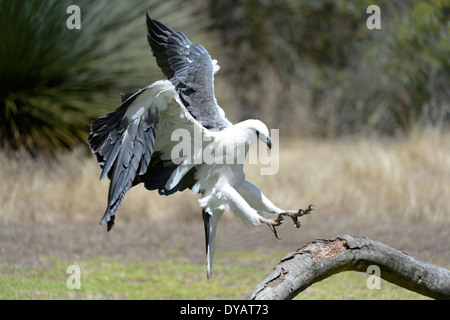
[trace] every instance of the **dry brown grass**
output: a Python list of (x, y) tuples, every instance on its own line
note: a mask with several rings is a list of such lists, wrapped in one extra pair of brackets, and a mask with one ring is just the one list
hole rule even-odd
[(442, 135), (430, 130), (414, 134), (404, 138), (385, 141), (374, 139), (320, 140), (292, 141), (281, 146), (281, 159), (280, 172), (271, 188), (267, 188), (271, 197), (288, 206), (293, 206), (301, 199), (300, 203), (314, 203), (323, 211), (329, 211), (354, 217), (382, 217), (386, 215), (403, 217), (424, 219), (435, 222), (449, 222), (450, 194), (450, 135)]
[[(66, 152), (59, 155), (57, 161), (50, 164), (40, 161), (36, 161), (19, 156), (15, 159), (7, 159), (4, 155), (0, 155), (0, 178), (2, 182), (0, 186), (0, 222), (16, 222), (24, 219), (54, 223), (62, 221), (69, 221), (100, 220), (106, 207), (109, 180), (99, 181), (100, 169), (94, 156), (88, 155), (81, 148), (70, 152)], [(161, 197), (156, 193), (149, 193), (142, 185), (129, 191), (123, 203), (120, 213), (121, 219), (144, 216), (150, 219), (157, 219), (163, 216), (174, 216), (176, 208), (183, 208), (183, 212), (189, 212), (189, 203), (195, 204), (193, 197), (188, 193), (180, 193), (174, 196), (172, 201)], [(181, 211), (177, 210), (177, 215)]]
[[(299, 139), (287, 141), (281, 137), (280, 154), (280, 169), (276, 176), (259, 176), (259, 166), (246, 166), (248, 179), (258, 185), (268, 197), (281, 207), (293, 209), (313, 202), (323, 215), (332, 214), (347, 218), (382, 217), (388, 215), (440, 223), (449, 223), (450, 193), (450, 134), (440, 134), (432, 130), (425, 130), (400, 139), (384, 140), (377, 139), (305, 140)], [(57, 164), (48, 165), (18, 156), (16, 159), (8, 159), (0, 153), (0, 223), (27, 220), (49, 222), (91, 220), (100, 220), (106, 203), (108, 181), (98, 182), (100, 170), (93, 156), (86, 156), (83, 149), (59, 155)], [(139, 185), (129, 192), (118, 214), (124, 221), (142, 216), (152, 222), (164, 217), (190, 218), (193, 214), (198, 215), (197, 197), (188, 192), (179, 193), (169, 198), (162, 198), (155, 192), (150, 193)]]

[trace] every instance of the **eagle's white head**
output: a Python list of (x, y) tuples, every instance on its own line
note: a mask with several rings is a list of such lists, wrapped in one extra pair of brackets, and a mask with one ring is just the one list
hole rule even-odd
[(248, 136), (249, 140), (249, 144), (252, 144), (258, 140), (264, 142), (271, 150), (272, 146), (272, 140), (270, 136), (269, 131), (266, 125), (262, 121), (258, 120), (250, 119), (252, 120), (246, 120), (239, 123), (234, 126), (244, 131)]

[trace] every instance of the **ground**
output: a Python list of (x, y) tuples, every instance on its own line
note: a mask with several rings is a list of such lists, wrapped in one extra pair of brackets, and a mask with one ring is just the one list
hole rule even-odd
[[(0, 236), (2, 263), (10, 263), (32, 267), (44, 267), (48, 261), (44, 257), (61, 257), (68, 261), (91, 258), (101, 255), (125, 259), (164, 260), (174, 253), (193, 263), (205, 263), (205, 244), (203, 226), (203, 221), (199, 217), (191, 219), (175, 219), (165, 220), (155, 224), (148, 224), (143, 221), (119, 221), (111, 232), (106, 232), (105, 227), (99, 226), (97, 220), (85, 221), (71, 221), (57, 225), (52, 223), (25, 221), (17, 224), (4, 225)], [(424, 222), (392, 219), (391, 221), (372, 219), (361, 221), (355, 220), (345, 221), (338, 218), (322, 217), (319, 207), (313, 215), (302, 218), (302, 227), (297, 229), (288, 221), (278, 228), (280, 240), (276, 239), (268, 227), (263, 226), (258, 230), (250, 230), (232, 218), (224, 219), (218, 226), (216, 253), (234, 252), (238, 250), (255, 251), (269, 255), (276, 255), (283, 251), (287, 253), (296, 249), (306, 242), (319, 238), (329, 238), (341, 234), (352, 234), (365, 236), (411, 254), (420, 259), (444, 265), (450, 265), (450, 248), (448, 244), (449, 226)], [(273, 260), (266, 263), (273, 266), (279, 261)], [(403, 231), (408, 227), (408, 232)]]

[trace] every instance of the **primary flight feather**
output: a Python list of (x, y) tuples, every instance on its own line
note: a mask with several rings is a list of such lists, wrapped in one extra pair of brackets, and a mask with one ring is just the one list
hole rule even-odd
[[(304, 211), (283, 210), (277, 207), (262, 194), (260, 190), (245, 179), (243, 163), (250, 144), (262, 141), (270, 148), (272, 144), (268, 128), (260, 120), (247, 120), (233, 125), (226, 117), (224, 112), (218, 105), (214, 95), (214, 75), (220, 67), (203, 46), (191, 43), (183, 33), (175, 32), (163, 24), (150, 18), (147, 13), (148, 42), (158, 65), (168, 80), (158, 81), (133, 93), (122, 94), (122, 105), (107, 115), (99, 118), (92, 123), (88, 143), (102, 169), (100, 179), (108, 177), (110, 181), (107, 206), (100, 224), (106, 224), (109, 232), (113, 226), (116, 214), (128, 190), (138, 184), (143, 183), (148, 190), (156, 190), (164, 196), (188, 189), (203, 196), (199, 201), (202, 210), (205, 230), (207, 265), (207, 277), (211, 276), (217, 226), (220, 218), (225, 211), (229, 211), (250, 228), (258, 227), (263, 223), (269, 225), (276, 236), (275, 226), (280, 225), (286, 215), (292, 218), (298, 227), (297, 217), (311, 211), (311, 207)], [(274, 214), (278, 216), (273, 219), (265, 218), (260, 214)], [(179, 153), (180, 139), (185, 142), (180, 149), (189, 152)], [(205, 153), (212, 159), (205, 159)]]

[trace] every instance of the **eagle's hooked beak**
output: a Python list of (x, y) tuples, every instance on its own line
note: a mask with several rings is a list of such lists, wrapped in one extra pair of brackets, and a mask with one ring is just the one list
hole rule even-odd
[(256, 133), (258, 139), (266, 144), (270, 150), (272, 147), (272, 140), (270, 136), (269, 135), (265, 136), (266, 135), (262, 134), (258, 131)]
[(269, 149), (273, 148), (272, 147), (272, 140), (270, 136), (267, 136), (266, 141), (266, 143)]

